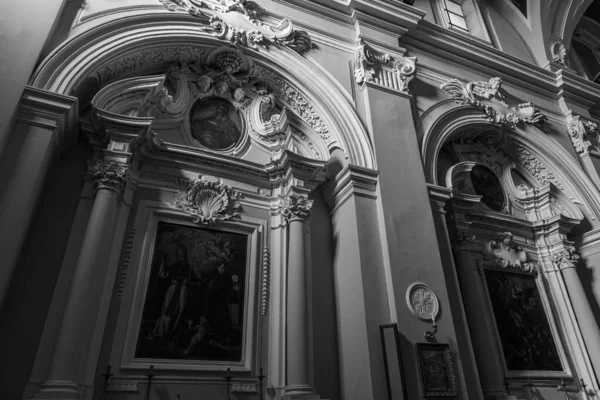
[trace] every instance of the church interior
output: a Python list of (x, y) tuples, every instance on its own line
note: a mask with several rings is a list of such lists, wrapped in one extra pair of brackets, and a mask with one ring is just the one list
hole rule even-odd
[(407, 400), (444, 398), (466, 400), (594, 400), (600, 396), (600, 166), (600, 0), (43, 0), (4, 3), (0, 15), (0, 79), (3, 89), (0, 113), (0, 400)]

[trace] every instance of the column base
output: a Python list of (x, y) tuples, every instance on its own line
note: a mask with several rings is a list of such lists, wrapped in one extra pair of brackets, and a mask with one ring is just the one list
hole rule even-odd
[(283, 400), (319, 400), (320, 396), (317, 395), (312, 387), (308, 385), (290, 385), (285, 387), (283, 396), (282, 397)]
[(42, 388), (36, 393), (34, 394), (33, 398), (37, 400), (77, 400), (79, 397), (79, 387), (76, 383), (69, 381), (48, 381), (42, 384)]

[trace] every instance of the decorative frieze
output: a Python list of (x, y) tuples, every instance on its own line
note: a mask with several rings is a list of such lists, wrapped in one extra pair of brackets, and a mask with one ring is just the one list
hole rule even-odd
[(539, 127), (547, 120), (546, 116), (530, 102), (522, 103), (515, 106), (511, 106), (505, 101), (505, 97), (501, 91), (502, 79), (498, 77), (494, 77), (487, 82), (479, 81), (475, 81), (464, 83), (456, 79), (452, 79), (441, 85), (441, 89), (450, 94), (454, 99), (456, 103), (463, 105), (470, 105), (481, 109), (491, 123), (501, 126), (506, 126), (513, 129), (518, 125), (524, 123)]
[(241, 206), (238, 200), (240, 194), (228, 186), (223, 184), (221, 180), (213, 181), (209, 181), (200, 175), (198, 178), (191, 178), (183, 188), (177, 193), (174, 206), (183, 211), (193, 218), (193, 222), (202, 225), (214, 224), (218, 221), (224, 221), (239, 217), (242, 210)]
[(394, 58), (388, 53), (380, 52), (374, 49), (370, 46), (362, 38), (357, 42), (356, 57), (356, 64), (354, 74), (356, 83), (361, 84), (368, 82), (374, 82), (402, 92), (408, 93), (408, 84), (414, 77), (416, 73), (416, 57), (404, 57)]
[(129, 165), (121, 164), (111, 160), (93, 160), (89, 166), (92, 181), (93, 181), (95, 190), (106, 189), (113, 190), (120, 193), (125, 189), (126, 183), (126, 177), (129, 170)]
[(538, 263), (527, 261), (527, 254), (522, 247), (518, 246), (513, 240), (513, 234), (509, 232), (504, 232), (497, 236), (496, 240), (490, 241), (486, 247), (487, 253), (493, 257), (497, 266), (501, 268), (508, 268), (508, 267), (520, 269), (526, 272), (536, 272), (538, 269)]
[(598, 124), (584, 119), (579, 116), (572, 116), (568, 118), (568, 127), (567, 125), (568, 132), (575, 150), (578, 154), (583, 155), (587, 154), (591, 149), (594, 154), (598, 152), (597, 146), (593, 146), (591, 139), (598, 142), (599, 136)]
[(284, 19), (275, 25), (266, 22), (265, 13), (255, 2), (242, 0), (159, 0), (169, 11), (184, 11), (197, 18), (202, 25), (200, 29), (211, 34), (220, 39), (225, 40), (235, 46), (250, 47), (256, 49), (262, 48), (267, 49), (271, 46), (287, 47), (302, 55), (312, 49), (312, 41), (307, 32), (296, 30), (290, 20)]
[(566, 246), (563, 250), (555, 254), (551, 255), (550, 259), (555, 266), (560, 270), (568, 268), (574, 268), (578, 262), (580, 258), (579, 254), (576, 250), (574, 246)]
[(292, 221), (296, 220), (307, 221), (310, 217), (310, 211), (312, 207), (314, 201), (308, 199), (304, 196), (289, 195), (284, 197), (281, 201), (281, 213), (288, 223)]

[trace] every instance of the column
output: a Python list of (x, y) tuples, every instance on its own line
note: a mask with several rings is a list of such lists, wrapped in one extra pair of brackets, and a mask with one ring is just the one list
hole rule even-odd
[(550, 258), (553, 264), (560, 269), (566, 287), (586, 346), (587, 352), (591, 361), (597, 381), (600, 382), (600, 345), (600, 329), (596, 322), (590, 303), (586, 297), (584, 289), (576, 270), (576, 265), (580, 257), (573, 246), (567, 245), (561, 249), (553, 253)]
[(307, 285), (307, 270), (305, 256), (304, 224), (310, 219), (310, 212), (313, 202), (304, 196), (292, 194), (283, 199), (281, 209), (282, 214), (288, 224), (289, 240), (288, 247), (287, 314), (287, 375), (285, 395), (291, 397), (299, 396), (314, 395), (314, 391), (310, 384), (311, 380), (309, 376), (309, 348)]
[(96, 325), (105, 278), (115, 224), (115, 220), (120, 194), (124, 190), (127, 167), (112, 161), (96, 161), (92, 166), (94, 185), (96, 189), (96, 195), (77, 261), (74, 274), (60, 328), (48, 376), (40, 391), (33, 396), (38, 399), (74, 399), (78, 397), (79, 384), (81, 379), (80, 372), (86, 365), (89, 352), (89, 347)]

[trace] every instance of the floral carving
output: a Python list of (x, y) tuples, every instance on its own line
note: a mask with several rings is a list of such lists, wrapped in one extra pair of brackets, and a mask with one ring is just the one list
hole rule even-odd
[(592, 144), (591, 139), (598, 142), (599, 133), (597, 124), (593, 122), (583, 119), (579, 116), (571, 116), (568, 121), (568, 132), (576, 152), (582, 155), (587, 154)]
[(424, 321), (431, 321), (435, 323), (435, 320), (439, 312), (439, 301), (435, 293), (426, 285), (419, 283), (415, 283), (408, 288), (406, 296), (407, 304), (414, 315), (418, 318)]
[(128, 165), (121, 164), (114, 161), (100, 160), (95, 160), (91, 167), (92, 175), (92, 180), (96, 189), (96, 190), (103, 189), (110, 189), (119, 193), (123, 191), (126, 185), (126, 181), (125, 179), (129, 169)]
[(239, 0), (158, 0), (170, 11), (184, 11), (199, 19), (202, 24), (207, 25), (201, 29), (212, 34), (218, 38), (225, 40), (235, 46), (251, 47), (257, 49), (261, 47), (267, 49), (272, 45), (276, 46), (287, 47), (301, 54), (308, 52), (313, 47), (311, 39), (307, 32), (294, 29), (291, 20), (283, 19), (276, 25), (272, 25), (263, 21), (264, 11), (254, 1)]
[(174, 205), (177, 208), (182, 210), (192, 217), (194, 223), (205, 225), (214, 224), (218, 221), (224, 221), (239, 217), (241, 210), (241, 206), (238, 200), (239, 194), (231, 188), (223, 184), (220, 180), (215, 182), (206, 180), (201, 176), (198, 178), (191, 178), (183, 188), (177, 193)]
[(508, 232), (504, 232), (497, 236), (496, 240), (489, 242), (487, 249), (489, 254), (493, 256), (497, 265), (502, 268), (510, 267), (520, 269), (529, 272), (536, 272), (538, 268), (537, 262), (527, 262), (527, 255), (523, 248), (514, 243), (512, 233)]
[(580, 255), (576, 251), (575, 246), (567, 246), (561, 251), (551, 256), (551, 261), (560, 269), (570, 268), (574, 268), (580, 259)]
[(393, 58), (390, 54), (377, 51), (370, 46), (361, 38), (358, 43), (356, 51), (356, 65), (354, 73), (356, 83), (360, 84), (373, 81), (403, 92), (408, 92), (408, 84), (416, 74), (416, 57), (402, 57), (398, 59)]
[(310, 211), (312, 207), (314, 201), (308, 199), (304, 196), (299, 196), (291, 195), (283, 198), (281, 205), (281, 210), (282, 214), (286, 221), (290, 222), (294, 220), (308, 220), (310, 217)]
[(473, 82), (463, 83), (456, 79), (452, 79), (441, 85), (441, 89), (450, 94), (454, 99), (456, 103), (463, 105), (470, 105), (481, 109), (491, 123), (502, 126), (503, 125), (514, 129), (518, 124), (527, 123), (539, 127), (547, 120), (546, 116), (530, 102), (522, 103), (515, 106), (511, 106), (505, 101), (505, 97), (501, 91), (502, 79), (498, 77), (494, 77), (487, 82)]

